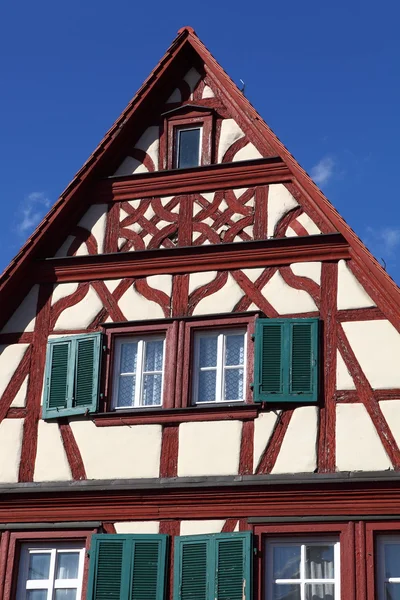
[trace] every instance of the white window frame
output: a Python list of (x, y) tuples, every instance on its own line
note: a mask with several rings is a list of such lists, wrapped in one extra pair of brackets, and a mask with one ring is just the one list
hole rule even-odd
[[(300, 589), (300, 596), (301, 600), (306, 600), (305, 589), (306, 584), (334, 584), (334, 600), (340, 600), (340, 543), (337, 537), (331, 537), (324, 536), (308, 538), (298, 537), (285, 538), (287, 537), (275, 538), (266, 540), (265, 565), (264, 577), (265, 585), (265, 600), (270, 600), (273, 596), (273, 585), (276, 583), (290, 585), (298, 585)], [(334, 546), (334, 566), (335, 576), (331, 579), (309, 579), (305, 577), (305, 570), (306, 546), (328, 544)], [(273, 555), (272, 551), (274, 547), (291, 546), (301, 546), (300, 578), (296, 579), (274, 579), (272, 575), (273, 571)]]
[[(247, 330), (244, 328), (218, 329), (206, 331), (195, 331), (193, 343), (194, 350), (193, 359), (193, 371), (192, 403), (201, 405), (206, 404), (245, 402), (246, 394), (246, 385), (247, 371), (246, 367), (247, 359)], [(206, 402), (198, 400), (200, 366), (199, 368), (200, 350), (200, 345), (199, 340), (206, 337), (217, 337), (217, 363), (216, 367), (202, 367), (202, 371), (211, 370), (216, 370), (216, 400)], [(233, 335), (240, 335), (244, 335), (244, 360), (243, 365), (236, 365), (224, 366), (225, 344), (226, 336)], [(223, 398), (224, 393), (225, 373), (226, 370), (236, 370), (243, 367), (243, 398), (235, 400), (227, 400)]]
[(384, 545), (391, 544), (400, 544), (400, 535), (379, 535), (377, 538), (376, 548), (377, 564), (377, 592), (378, 600), (385, 600), (385, 583), (394, 583), (399, 584), (400, 589), (400, 565), (399, 568), (399, 577), (391, 577), (387, 578), (385, 575), (385, 568)]
[[(84, 572), (85, 546), (83, 542), (80, 544), (68, 542), (66, 543), (42, 543), (22, 543), (21, 550), (18, 575), (17, 591), (16, 600), (25, 600), (27, 596), (27, 591), (36, 589), (47, 590), (47, 600), (52, 600), (54, 596), (54, 590), (59, 589), (76, 589), (76, 600), (81, 600), (83, 577)], [(55, 579), (56, 569), (57, 553), (71, 552), (79, 553), (78, 578), (74, 579)], [(49, 579), (28, 580), (29, 566), (29, 558), (31, 554), (42, 554), (44, 553), (50, 553)]]
[(184, 131), (195, 130), (199, 130), (199, 137), (198, 160), (198, 164), (194, 166), (201, 166), (202, 150), (202, 145), (203, 129), (202, 125), (194, 125), (192, 126), (179, 126), (175, 127), (175, 131), (174, 142), (175, 147), (174, 168), (178, 169), (179, 167), (180, 138), (180, 134)]
[[(113, 375), (113, 383), (112, 408), (116, 410), (125, 410), (131, 408), (150, 408), (162, 406), (163, 400), (164, 379), (165, 371), (165, 359), (166, 335), (150, 335), (139, 336), (121, 336), (116, 338), (114, 351), (115, 353)], [(160, 371), (144, 371), (145, 346), (148, 341), (163, 341), (163, 361), (161, 375), (162, 375), (161, 388), (161, 394), (160, 403), (147, 406), (143, 405), (143, 385), (144, 375), (153, 374), (160, 374)], [(119, 383), (121, 375), (120, 371), (121, 351), (122, 345), (128, 343), (138, 343), (138, 351), (136, 367), (135, 395), (134, 402), (131, 406), (118, 406)], [(124, 373), (123, 375), (131, 376), (134, 373)]]

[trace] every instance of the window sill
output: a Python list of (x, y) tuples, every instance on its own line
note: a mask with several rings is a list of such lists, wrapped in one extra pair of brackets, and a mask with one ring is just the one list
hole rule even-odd
[(116, 411), (99, 414), (93, 417), (93, 421), (97, 427), (148, 424), (176, 424), (195, 421), (237, 420), (254, 420), (258, 415), (261, 409), (261, 405), (247, 404), (243, 403), (239, 404), (210, 405), (197, 406), (175, 409), (129, 409), (123, 412)]

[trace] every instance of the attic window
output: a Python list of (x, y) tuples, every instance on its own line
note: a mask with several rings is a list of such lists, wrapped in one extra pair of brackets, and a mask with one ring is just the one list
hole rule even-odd
[(182, 168), (189, 168), (199, 166), (201, 155), (201, 137), (202, 127), (193, 127), (191, 128), (176, 128), (175, 135), (175, 168), (181, 169)]

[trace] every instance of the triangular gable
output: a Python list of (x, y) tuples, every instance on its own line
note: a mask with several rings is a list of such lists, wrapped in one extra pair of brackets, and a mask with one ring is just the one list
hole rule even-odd
[[(12, 298), (14, 307), (16, 295), (23, 295), (32, 282), (27, 276), (31, 262), (36, 258), (54, 255), (58, 248), (60, 239), (65, 238), (88, 206), (89, 187), (98, 178), (117, 173), (126, 157), (126, 150), (134, 139), (140, 145), (140, 136), (147, 134), (152, 113), (176, 108), (184, 103), (195, 103), (199, 98), (211, 100), (217, 98), (229, 112), (228, 116), (246, 138), (246, 144), (251, 144), (262, 157), (280, 156), (295, 179), (289, 192), (307, 213), (312, 213), (315, 226), (323, 233), (338, 231), (344, 236), (350, 245), (357, 275), (375, 303), (379, 302), (387, 317), (398, 326), (400, 299), (399, 289), (284, 146), (262, 119), (205, 47), (191, 28), (187, 27), (180, 30), (176, 39), (125, 110), (112, 127), (53, 207), (0, 278), (0, 292), (3, 298)], [(301, 221), (298, 213), (287, 226), (284, 235), (301, 235), (302, 229), (311, 234)], [(7, 314), (7, 302), (2, 300), (4, 319)], [(143, 123), (147, 123), (146, 128), (143, 132)]]

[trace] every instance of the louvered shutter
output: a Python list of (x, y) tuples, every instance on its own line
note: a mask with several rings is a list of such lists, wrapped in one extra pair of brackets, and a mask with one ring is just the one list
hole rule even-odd
[(162, 600), (164, 596), (165, 586), (166, 552), (166, 536), (160, 536), (150, 535), (133, 538), (132, 542), (133, 544), (132, 560), (133, 562), (130, 600)]
[(318, 320), (303, 319), (290, 322), (291, 335), (290, 336), (290, 368), (289, 391), (292, 396), (298, 396), (300, 400), (317, 400), (318, 376)]
[(95, 412), (97, 405), (99, 374), (100, 346), (100, 336), (97, 334), (92, 336), (88, 336), (76, 340), (76, 362), (75, 367), (76, 371), (75, 378), (75, 385), (73, 406), (78, 407), (84, 407)]
[(306, 402), (317, 401), (318, 394), (318, 319), (258, 319), (256, 323), (254, 369), (254, 402)]
[(102, 534), (104, 535), (93, 535), (90, 553), (90, 564), (87, 600), (164, 600), (166, 561), (167, 535), (134, 535)]
[(48, 419), (84, 413), (88, 410), (93, 413), (97, 408), (99, 385), (99, 377), (101, 342), (101, 334), (96, 334), (65, 337), (48, 341), (43, 404), (43, 418)]
[[(209, 600), (210, 588), (209, 584), (210, 576), (210, 561), (211, 557), (210, 548), (210, 538), (205, 536), (187, 536), (175, 538), (174, 571), (174, 600)], [(215, 576), (212, 572), (211, 577)]]
[(216, 552), (216, 567), (215, 590), (215, 598), (218, 600), (250, 600), (251, 596), (251, 532), (243, 532), (245, 533), (223, 534), (215, 536)]

